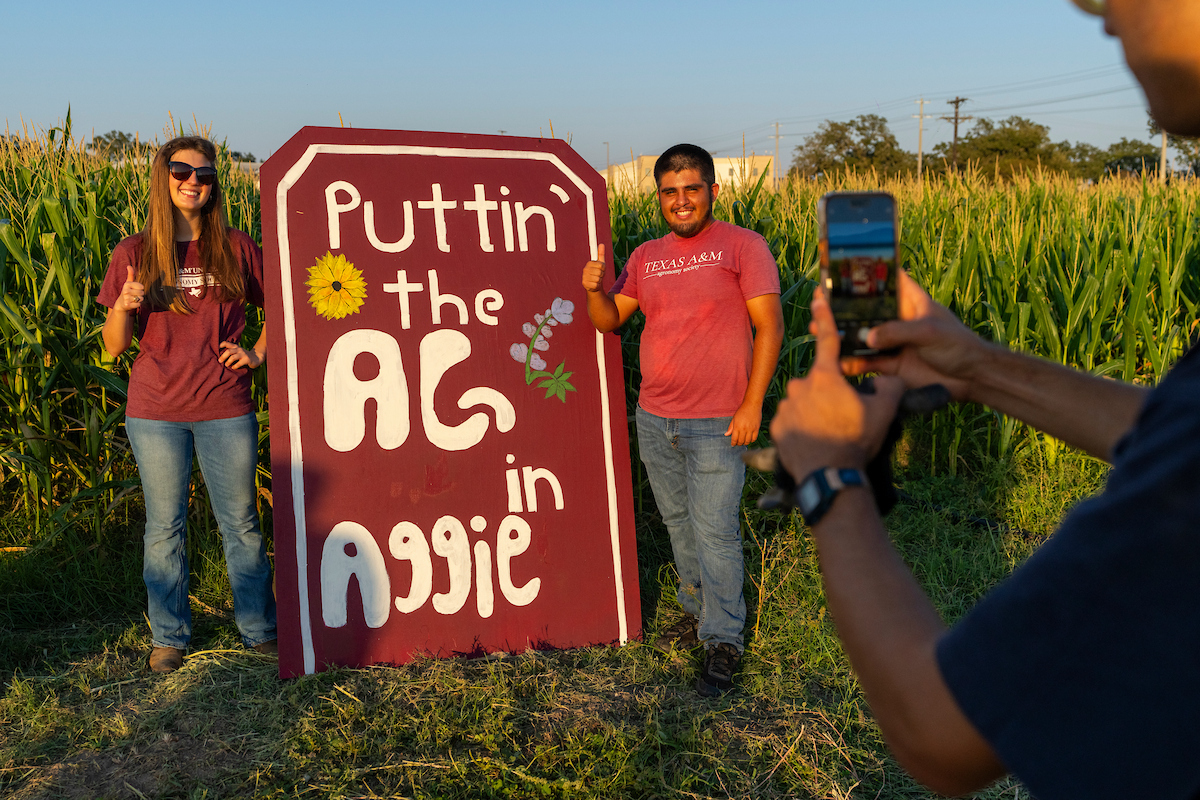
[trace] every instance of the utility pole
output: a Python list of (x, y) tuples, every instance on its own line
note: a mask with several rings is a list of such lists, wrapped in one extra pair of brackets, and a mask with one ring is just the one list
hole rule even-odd
[(954, 125), (954, 130), (950, 160), (952, 169), (957, 169), (957, 147), (959, 124), (974, 118), (971, 116), (961, 116), (959, 112), (959, 108), (961, 104), (968, 101), (968, 98), (958, 97), (946, 103), (954, 106), (954, 117), (944, 116), (940, 118), (947, 121), (952, 121)]
[(1160, 166), (1158, 181), (1162, 185), (1166, 180), (1167, 158), (1167, 134), (1164, 128), (1161, 132), (1161, 143)]
[(779, 143), (781, 137), (779, 132), (780, 124), (778, 121), (774, 123), (775, 133), (773, 137), (769, 137), (775, 139), (774, 157), (772, 161), (772, 185), (773, 191), (777, 193), (779, 189), (778, 180)]
[(922, 98), (916, 102), (919, 106), (919, 114), (912, 117), (919, 119), (918, 140), (918, 166), (917, 175), (919, 182), (922, 177), (923, 153), (923, 121), (926, 117), (923, 112), (923, 108), (926, 101)]

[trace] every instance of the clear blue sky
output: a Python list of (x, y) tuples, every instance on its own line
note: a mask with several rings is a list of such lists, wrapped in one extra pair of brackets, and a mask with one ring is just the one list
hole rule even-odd
[[(13, 2), (4, 12), (5, 43), (0, 94), (0, 123), (48, 128), (59, 123), (70, 104), (76, 135), (121, 130), (159, 137), (170, 112), (190, 126), (193, 115), (233, 148), (265, 158), (305, 124), (348, 126), (509, 134), (565, 137), (595, 167), (618, 163), (635, 154), (654, 154), (679, 141), (692, 141), (725, 156), (747, 151), (772, 153), (773, 122), (781, 122), (781, 160), (825, 118), (845, 120), (865, 111), (885, 115), (904, 148), (917, 149), (916, 98), (925, 95), (927, 114), (950, 114), (949, 97), (967, 96), (962, 113), (1000, 119), (1016, 113), (1051, 127), (1051, 137), (1105, 146), (1123, 136), (1148, 140), (1142, 96), (1121, 60), (1120, 46), (1066, 0), (785, 1), (552, 3), (548, 2), (215, 2), (186, 7), (144, 2)], [(925, 148), (951, 137), (950, 122), (926, 120)]]

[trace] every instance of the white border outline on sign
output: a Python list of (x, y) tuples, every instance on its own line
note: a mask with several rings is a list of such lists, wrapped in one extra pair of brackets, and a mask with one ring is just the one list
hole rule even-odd
[[(310, 144), (302, 156), (285, 173), (276, 190), (276, 218), (280, 263), (286, 357), (293, 513), (296, 521), (296, 548), (301, 634), (305, 674), (312, 674), (316, 670), (308, 589), (307, 532), (304, 504), (303, 460), (298, 399), (298, 362), (296, 350), (295, 315), (287, 215), (287, 192), (298, 182), (318, 154), (362, 155), (404, 155), (533, 160), (546, 161), (558, 169), (586, 196), (590, 257), (594, 261), (598, 254), (594, 197), (591, 189), (554, 154), (541, 152), (405, 145), (328, 144)], [(623, 646), (628, 640), (628, 626), (622, 574), (617, 503), (610, 418), (610, 404), (602, 334), (597, 330), (595, 340), (600, 389), (606, 483), (617, 606), (619, 641)]]

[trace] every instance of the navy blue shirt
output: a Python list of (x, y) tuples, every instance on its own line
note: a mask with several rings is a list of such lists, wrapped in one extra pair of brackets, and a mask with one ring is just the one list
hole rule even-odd
[(1133, 429), (1119, 444), (1105, 491), (1075, 508), (1052, 537), (965, 616), (939, 643), (937, 654), (942, 674), (962, 709), (1007, 766), (1040, 800), (1156, 798), (1200, 798), (1200, 350), (1193, 348), (1150, 395)]

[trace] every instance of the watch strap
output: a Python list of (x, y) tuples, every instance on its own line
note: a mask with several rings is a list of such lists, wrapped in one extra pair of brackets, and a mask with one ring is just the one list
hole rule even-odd
[(851, 487), (869, 487), (870, 483), (861, 469), (824, 467), (812, 472), (795, 490), (795, 505), (800, 511), (806, 524), (810, 527), (814, 526), (825, 514), (832, 505), (837, 496), (845, 489)]

